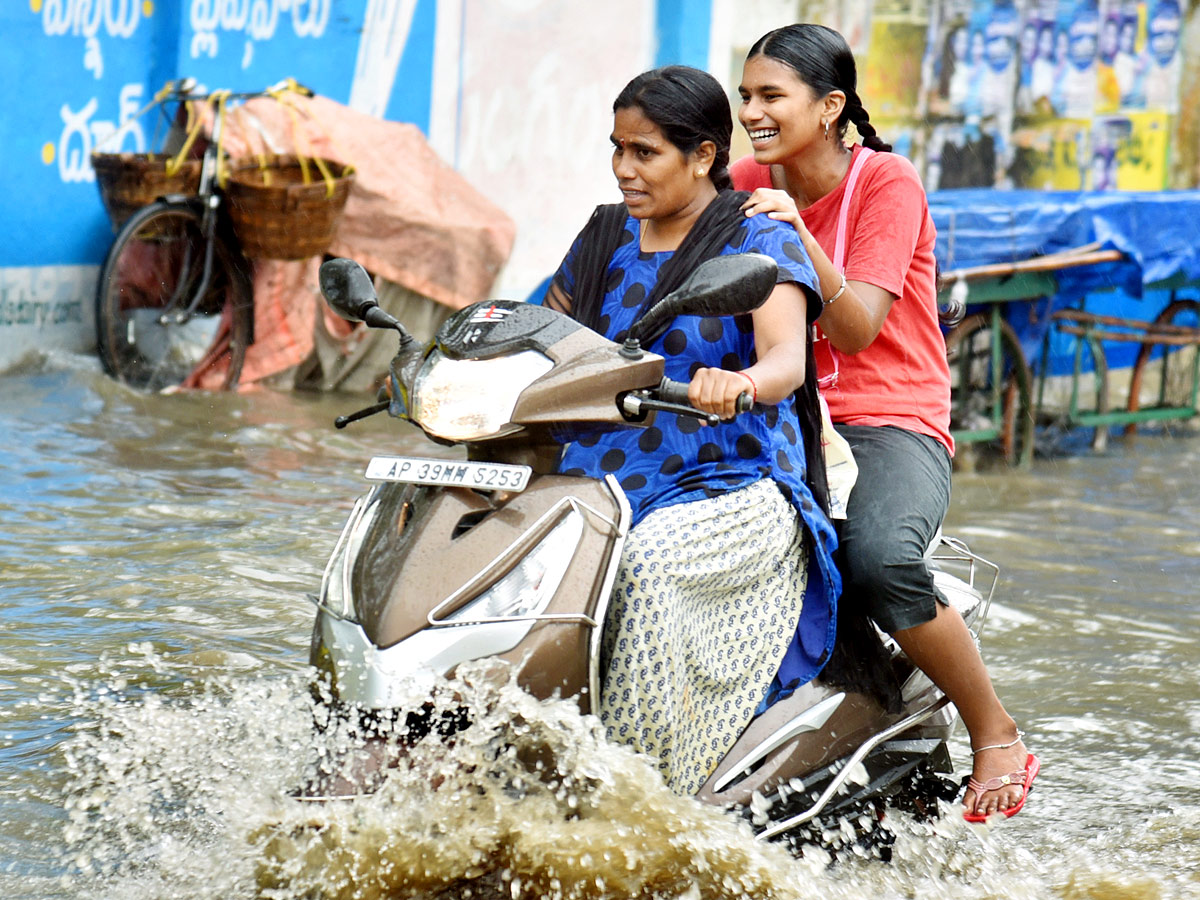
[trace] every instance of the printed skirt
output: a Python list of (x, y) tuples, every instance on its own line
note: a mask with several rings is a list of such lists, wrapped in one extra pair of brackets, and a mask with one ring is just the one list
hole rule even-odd
[(610, 739), (656, 759), (669, 788), (685, 796), (696, 793), (745, 727), (765, 695), (797, 627), (806, 583), (806, 555), (800, 518), (772, 480), (766, 478), (750, 486), (709, 499), (667, 507), (651, 513), (629, 534), (605, 623), (601, 663), (605, 679), (597, 711)]

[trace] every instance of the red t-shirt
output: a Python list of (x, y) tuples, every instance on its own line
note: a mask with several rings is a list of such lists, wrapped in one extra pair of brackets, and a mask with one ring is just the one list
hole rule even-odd
[[(945, 345), (937, 315), (934, 248), (936, 231), (928, 210), (926, 194), (914, 167), (906, 158), (886, 151), (871, 155), (862, 166), (848, 210), (844, 270), (846, 279), (869, 283), (897, 295), (878, 336), (865, 350), (853, 355), (837, 353), (837, 382), (822, 389), (834, 421), (854, 425), (893, 425), (937, 438), (953, 455), (954, 443), (950, 433), (950, 378)], [(834, 260), (838, 219), (846, 184), (845, 178), (836, 189), (799, 213), (808, 229), (829, 258)], [(748, 155), (730, 166), (735, 189), (748, 191), (772, 185), (769, 167), (759, 165)], [(830, 355), (822, 352), (817, 355), (819, 376), (832, 375)], [(854, 146), (855, 159), (864, 148)]]

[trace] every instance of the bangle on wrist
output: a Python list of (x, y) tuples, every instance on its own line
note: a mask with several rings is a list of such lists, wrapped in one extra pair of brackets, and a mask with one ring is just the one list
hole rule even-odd
[(737, 373), (745, 378), (750, 382), (751, 388), (751, 402), (757, 402), (757, 386), (753, 378), (745, 371), (738, 371)]
[(840, 298), (847, 288), (847, 282), (844, 273), (841, 276), (841, 281), (840, 286), (836, 292), (831, 296), (824, 300), (824, 306), (828, 306)]

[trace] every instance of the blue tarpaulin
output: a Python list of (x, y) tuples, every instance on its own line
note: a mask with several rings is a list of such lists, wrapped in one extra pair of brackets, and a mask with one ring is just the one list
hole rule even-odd
[[(938, 232), (935, 252), (943, 272), (978, 266), (1022, 262), (1046, 255), (1095, 244), (1122, 252), (1122, 260), (1061, 269), (1053, 272), (1060, 291), (1054, 296), (1007, 303), (1004, 314), (1016, 333), (1031, 364), (1039, 365), (1051, 311), (1068, 306), (1084, 307), (1092, 313), (1151, 321), (1171, 299), (1171, 293), (1146, 288), (1170, 279), (1200, 282), (1200, 190), (1153, 193), (1005, 191), (982, 189), (959, 189), (936, 192), (929, 196), (930, 211)], [(1070, 372), (1073, 365), (1074, 339), (1051, 334), (1048, 364), (1050, 375)], [(1105, 341), (1105, 355), (1111, 370), (1131, 365), (1138, 349), (1137, 344)], [(1091, 369), (1090, 357), (1083, 368)]]
[(1117, 249), (1126, 256), (1122, 261), (1065, 269), (1055, 273), (1064, 295), (1116, 288), (1138, 298), (1145, 286), (1177, 276), (1190, 280), (1200, 279), (1200, 191), (1134, 192), (1058, 192), (961, 189), (936, 192), (929, 196), (930, 211), (938, 233), (936, 253), (943, 271), (990, 264), (1026, 261), (1036, 257), (1096, 243), (1103, 249)]

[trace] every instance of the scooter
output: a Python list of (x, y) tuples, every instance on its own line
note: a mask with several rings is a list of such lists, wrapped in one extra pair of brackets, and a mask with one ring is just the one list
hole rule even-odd
[[(748, 313), (763, 302), (775, 283), (775, 263), (762, 255), (720, 257), (702, 264), (680, 288), (649, 309), (622, 344), (614, 343), (554, 309), (503, 300), (479, 302), (450, 316), (429, 345), (421, 345), (378, 305), (370, 276), (353, 260), (333, 259), (321, 266), (320, 285), (327, 302), (344, 318), (399, 332), (399, 349), (389, 369), (390, 397), (336, 422), (338, 426), (381, 411), (416, 425), (435, 444), (466, 449), (461, 458), (376, 456), (364, 473), (375, 485), (357, 501), (324, 570), (309, 656), (335, 704), (368, 716), (409, 715), (414, 679), (452, 675), (465, 662), (487, 658), (507, 660), (517, 684), (537, 698), (572, 697), (587, 714), (600, 691), (600, 636), (632, 512), (620, 486), (610, 475), (603, 480), (556, 474), (562, 444), (605, 429), (647, 427), (659, 411), (719, 421), (687, 405), (687, 385), (663, 379), (664, 360), (641, 347), (642, 338), (678, 315), (718, 316)], [(888, 804), (928, 815), (957, 792), (946, 742), (958, 715), (946, 697), (880, 633), (902, 689), (900, 708), (890, 710), (868, 693), (840, 689), (818, 678), (755, 716), (697, 794), (697, 800), (742, 812), (762, 839), (810, 840), (828, 821), (867, 810), (877, 818)], [(999, 570), (953, 539), (941, 538), (931, 556), (937, 583), (979, 638)], [(337, 790), (313, 791), (316, 800), (370, 788), (343, 782)]]

